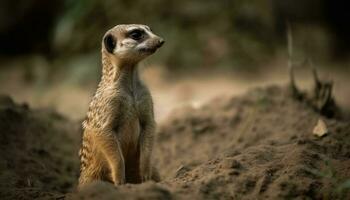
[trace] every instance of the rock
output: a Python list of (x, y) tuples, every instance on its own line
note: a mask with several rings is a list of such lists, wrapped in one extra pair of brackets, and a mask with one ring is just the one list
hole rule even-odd
[(318, 137), (322, 137), (326, 135), (328, 133), (328, 129), (326, 123), (320, 118), (317, 123), (313, 130), (313, 134)]

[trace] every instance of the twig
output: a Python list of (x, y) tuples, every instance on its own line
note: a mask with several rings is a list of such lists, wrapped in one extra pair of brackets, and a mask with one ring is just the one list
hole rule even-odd
[(294, 97), (299, 98), (301, 97), (300, 93), (296, 85), (294, 73), (293, 55), (293, 38), (291, 26), (289, 22), (289, 21), (286, 22), (287, 28), (287, 37), (288, 55), (288, 65), (290, 80), (290, 85)]

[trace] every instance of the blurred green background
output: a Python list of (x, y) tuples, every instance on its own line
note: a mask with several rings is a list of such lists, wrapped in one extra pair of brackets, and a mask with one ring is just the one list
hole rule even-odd
[(157, 57), (156, 61), (177, 71), (183, 68), (214, 67), (241, 67), (250, 68), (275, 56), (280, 47), (285, 45), (285, 23), (288, 19), (292, 25), (299, 48), (306, 52), (307, 56), (312, 56), (324, 59), (342, 59), (349, 54), (349, 14), (344, 1), (318, 0), (286, 0), (282, 1), (274, 0), (262, 0), (258, 1), (244, 0), (170, 0), (166, 1), (158, 0), (136, 0), (132, 1), (120, 0), (54, 0), (50, 1), (40, 0), (22, 0), (16, 1), (2, 0), (0, 4), (0, 28), (1, 52), (2, 56), (10, 56), (36, 53), (43, 54), (51, 59), (65, 59), (84, 54), (97, 54), (100, 47), (101, 38), (105, 31), (117, 24), (124, 23), (140, 23), (150, 25), (154, 31), (166, 38), (167, 46)]
[[(310, 57), (317, 65), (327, 69), (335, 69), (349, 71), (350, 33), (349, 18), (349, 10), (345, 0), (334, 1), (328, 0), (225, 0), (146, 0), (50, 0), (1, 0), (0, 5), (0, 92), (18, 95), (20, 99), (31, 101), (23, 97), (26, 92), (33, 96), (47, 88), (51, 83), (87, 86), (94, 88), (99, 79), (100, 70), (100, 47), (103, 34), (114, 25), (124, 23), (139, 23), (149, 25), (155, 33), (165, 38), (166, 44), (153, 56), (146, 61), (146, 65), (161, 66), (166, 77), (182, 77), (194, 73), (204, 73), (217, 71), (248, 75), (252, 79), (258, 74), (269, 73), (271, 65), (286, 65), (279, 60), (287, 60), (286, 41), (286, 21), (291, 24), (294, 41), (294, 61), (299, 62)], [(30, 85), (30, 92), (20, 89)], [(19, 81), (23, 81), (21, 85), (14, 87)], [(37, 94), (37, 98), (45, 98)]]

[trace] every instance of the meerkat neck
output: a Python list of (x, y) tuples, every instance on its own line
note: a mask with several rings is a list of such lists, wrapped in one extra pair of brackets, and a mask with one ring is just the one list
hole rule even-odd
[(135, 65), (136, 66), (120, 67), (118, 70), (119, 77), (117, 81), (120, 86), (121, 87), (131, 92), (134, 92), (140, 81), (138, 69), (139, 68)]
[(101, 83), (99, 84), (108, 85), (119, 85), (119, 86), (128, 90), (133, 91), (135, 87), (136, 87), (140, 80), (139, 75), (137, 64), (125, 64), (117, 62), (108, 57), (103, 53), (102, 56), (102, 74)]

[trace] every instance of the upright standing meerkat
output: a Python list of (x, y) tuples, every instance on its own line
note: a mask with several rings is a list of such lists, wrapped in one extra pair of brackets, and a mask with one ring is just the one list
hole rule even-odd
[(148, 26), (135, 24), (118, 25), (107, 31), (103, 38), (102, 45), (102, 77), (95, 94), (90, 104), (86, 119), (83, 123), (83, 128), (82, 145), (80, 151), (81, 169), (79, 180), (79, 188), (93, 181), (98, 180), (111, 182), (116, 185), (127, 183), (140, 183), (151, 179), (155, 180), (159, 179), (158, 174), (151, 164), (151, 157), (155, 128), (155, 124), (152, 99), (149, 91), (139, 78), (137, 64), (139, 62), (152, 54), (163, 45), (164, 40), (152, 32)]

